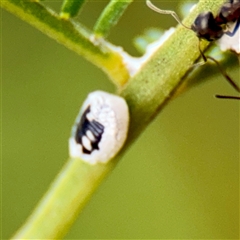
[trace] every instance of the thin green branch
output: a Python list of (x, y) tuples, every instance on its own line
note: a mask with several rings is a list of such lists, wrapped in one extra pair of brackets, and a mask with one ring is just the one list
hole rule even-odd
[(1, 6), (10, 12), (14, 14), (35, 27), (50, 37), (54, 39), (68, 48), (84, 57), (91, 62), (102, 69), (116, 85), (121, 86), (129, 79), (128, 71), (123, 63), (122, 56), (111, 47), (111, 44), (104, 41), (95, 41), (92, 33), (83, 26), (72, 21), (67, 21), (62, 18), (51, 10), (47, 8), (40, 3), (22, 0), (5, 0), (1, 2)]
[[(199, 41), (195, 34), (190, 30), (183, 27), (179, 26), (174, 33), (151, 58), (141, 71), (127, 83), (121, 94), (129, 104), (131, 115), (130, 135), (128, 139), (129, 142), (136, 139), (143, 130), (164, 107), (181, 85), (185, 74), (192, 68), (194, 62), (199, 58), (200, 54), (198, 47)], [(207, 10), (211, 11), (215, 14), (219, 9), (223, 1), (221, 0), (210, 1), (206, 0), (201, 0), (199, 3), (183, 22), (187, 26), (191, 26), (196, 17), (199, 13)], [(200, 46), (202, 50), (206, 48), (210, 42), (202, 41)]]
[[(162, 109), (181, 83), (183, 77), (194, 62), (199, 57), (198, 44), (198, 40), (194, 34), (189, 30), (179, 27), (176, 31), (142, 68), (139, 72), (125, 87), (120, 94), (127, 100), (130, 110), (131, 121), (129, 133), (127, 141), (120, 154), (114, 159), (105, 164), (100, 164), (95, 166), (91, 166), (76, 159), (70, 159), (59, 175), (53, 183), (47, 194), (44, 196), (39, 205), (25, 224), (16, 234), (13, 239), (52, 239), (61, 238), (67, 231), (98, 186), (99, 186), (108, 173), (112, 171), (115, 166), (122, 155), (136, 138), (140, 135), (145, 128), (154, 118), (158, 112)], [(216, 12), (223, 0), (207, 1), (199, 2), (198, 7), (194, 9), (184, 22), (186, 25), (190, 25), (198, 13), (206, 9)], [(49, 35), (52, 35), (51, 31), (56, 32), (55, 28), (49, 28)], [(205, 42), (201, 47), (205, 47), (209, 44)], [(67, 35), (64, 37), (69, 40)]]
[(85, 1), (86, 0), (64, 0), (61, 10), (61, 14), (60, 15), (63, 19), (67, 19), (77, 16), (77, 15), (82, 7)]
[(69, 228), (77, 217), (80, 211), (87, 202), (109, 171), (113, 170), (113, 162), (106, 165), (100, 164), (93, 166), (85, 163), (77, 159), (69, 159), (64, 167), (51, 186), (38, 206), (25, 224), (12, 239), (61, 239), (67, 232)]
[(94, 27), (94, 32), (97, 36), (102, 37), (106, 37), (109, 33), (111, 29), (115, 26), (129, 5), (130, 4), (132, 3), (132, 0), (123, 0), (121, 1), (111, 0), (109, 4), (106, 7), (97, 21)]

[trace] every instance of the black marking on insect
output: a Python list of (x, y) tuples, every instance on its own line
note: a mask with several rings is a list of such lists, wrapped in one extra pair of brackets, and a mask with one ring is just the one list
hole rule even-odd
[[(95, 120), (91, 120), (91, 121), (88, 119), (87, 114), (90, 113), (90, 107), (89, 105), (82, 115), (81, 119), (77, 127), (75, 138), (76, 142), (82, 145), (83, 153), (87, 154), (91, 154), (93, 150), (99, 150), (99, 146), (98, 145), (101, 140), (103, 132), (104, 132), (104, 126)], [(91, 145), (91, 150), (87, 149), (87, 146), (85, 146), (83, 141), (83, 137), (85, 137), (90, 141)], [(89, 130), (92, 135), (93, 135), (93, 138), (89, 137), (89, 136), (87, 133)]]
[[(229, 36), (234, 36), (240, 25), (240, 0), (232, 0), (229, 2), (223, 4), (215, 18), (212, 12), (208, 12), (200, 13), (196, 18), (193, 24), (189, 27), (182, 23), (177, 14), (173, 11), (167, 10), (163, 10), (158, 8), (151, 3), (150, 0), (146, 0), (147, 6), (153, 10), (159, 13), (165, 14), (169, 14), (173, 16), (177, 22), (187, 29), (194, 31), (199, 39), (199, 51), (205, 63), (208, 59), (214, 62), (218, 67), (221, 73), (225, 78), (233, 87), (238, 92), (240, 93), (240, 88), (222, 68), (217, 60), (210, 56), (206, 56), (203, 52), (200, 47), (200, 40), (204, 39), (210, 42), (221, 38), (225, 34)], [(216, 95), (217, 98), (240, 99), (240, 97)], [(228, 23), (236, 22), (233, 31), (228, 31)]]

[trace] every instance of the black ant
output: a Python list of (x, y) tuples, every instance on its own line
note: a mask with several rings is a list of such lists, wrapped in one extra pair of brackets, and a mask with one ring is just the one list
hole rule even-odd
[[(147, 6), (153, 10), (159, 13), (172, 15), (178, 23), (179, 23), (184, 27), (193, 31), (194, 31), (199, 39), (199, 50), (202, 57), (205, 63), (209, 59), (213, 61), (218, 67), (221, 73), (234, 88), (236, 90), (240, 93), (240, 88), (236, 84), (227, 74), (222, 68), (217, 60), (216, 60), (210, 56), (205, 56), (203, 52), (200, 47), (200, 40), (202, 39), (206, 40), (210, 42), (221, 38), (225, 34), (230, 36), (234, 36), (239, 27), (240, 23), (240, 0), (231, 0), (231, 2), (224, 3), (218, 13), (216, 17), (214, 17), (212, 12), (208, 12), (200, 13), (196, 18), (193, 24), (189, 27), (182, 23), (177, 14), (173, 11), (167, 10), (163, 10), (158, 8), (151, 3), (150, 0), (146, 0)], [(240, 97), (216, 95), (217, 98), (234, 99), (240, 99)], [(235, 26), (233, 31), (228, 31), (228, 23), (236, 22)]]
[[(213, 12), (208, 12), (200, 13), (195, 20), (191, 27), (192, 30), (197, 34), (198, 38), (207, 40), (208, 41), (212, 41), (216, 40), (220, 38), (225, 34), (230, 36), (234, 36), (239, 26), (240, 22), (240, 0), (238, 0), (235, 2), (231, 1), (223, 4), (220, 10), (215, 18), (214, 17), (212, 13)], [(227, 24), (231, 22), (236, 22), (236, 24), (233, 31), (227, 31), (228, 27)]]

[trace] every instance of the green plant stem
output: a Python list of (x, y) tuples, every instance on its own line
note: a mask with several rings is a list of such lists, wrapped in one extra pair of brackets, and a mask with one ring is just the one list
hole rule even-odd
[(129, 5), (130, 4), (132, 3), (132, 0), (120, 0), (122, 1), (111, 0), (104, 10), (99, 18), (96, 23), (94, 27), (94, 32), (97, 36), (102, 37), (106, 37), (109, 33), (111, 29), (115, 26)]
[(111, 44), (104, 41), (93, 41), (93, 33), (80, 24), (69, 20), (67, 21), (63, 19), (58, 15), (38, 2), (34, 2), (23, 0), (5, 0), (0, 2), (2, 7), (29, 23), (50, 37), (54, 39), (68, 48), (79, 54), (103, 70), (117, 86), (122, 86), (129, 79), (129, 75), (128, 71), (123, 63), (122, 56), (111, 48)]
[[(136, 76), (127, 83), (121, 94), (127, 101), (130, 107), (131, 117), (130, 133), (132, 133), (128, 139), (130, 141), (135, 139), (139, 134), (153, 119), (172, 97), (182, 83), (184, 75), (192, 68), (194, 62), (199, 58), (198, 39), (193, 32), (180, 26), (179, 26), (174, 33), (151, 58), (148, 63), (141, 70)], [(222, 0), (210, 1), (206, 0), (202, 0), (184, 21), (185, 26), (190, 26), (199, 12), (202, 12), (207, 9), (215, 14), (222, 4)], [(201, 45), (201, 49), (204, 50), (210, 43), (202, 40)]]
[(85, 1), (86, 0), (64, 0), (63, 4), (62, 5), (61, 12), (60, 16), (65, 19), (69, 19), (69, 18), (77, 16), (77, 15), (82, 7)]
[(112, 170), (113, 164), (111, 163), (107, 165), (101, 164), (92, 166), (83, 162), (78, 159), (69, 159), (51, 186), (38, 206), (25, 224), (12, 239), (60, 239), (65, 234), (76, 218), (78, 216), (79, 212), (89, 199), (108, 172)]
[[(131, 119), (129, 133), (127, 141), (123, 149), (117, 157), (104, 165), (91, 166), (86, 164), (79, 160), (74, 159), (70, 159), (56, 179), (49, 190), (33, 213), (24, 225), (16, 234), (13, 239), (51, 239), (62, 238), (96, 189), (109, 172), (111, 172), (123, 154), (131, 144), (142, 132), (160, 110), (162, 110), (168, 101), (182, 82), (182, 78), (195, 61), (199, 56), (198, 45), (198, 40), (192, 32), (180, 26), (175, 32), (142, 68), (139, 72), (125, 87), (119, 94), (127, 100), (130, 110)], [(194, 9), (184, 22), (186, 25), (190, 25), (193, 21), (198, 13), (206, 9), (216, 12), (220, 6), (223, 0), (207, 1), (200, 1), (197, 8)], [(203, 50), (209, 44), (205, 42), (201, 46)]]

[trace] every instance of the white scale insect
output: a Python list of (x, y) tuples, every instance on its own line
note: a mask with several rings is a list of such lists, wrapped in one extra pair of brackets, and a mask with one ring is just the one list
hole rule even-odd
[(102, 163), (106, 163), (117, 154), (122, 147), (126, 139), (129, 125), (129, 115), (128, 106), (125, 100), (118, 96), (101, 91), (96, 91), (89, 94), (83, 105), (72, 129), (72, 133), (69, 142), (69, 153), (72, 158), (79, 158), (90, 164)]

